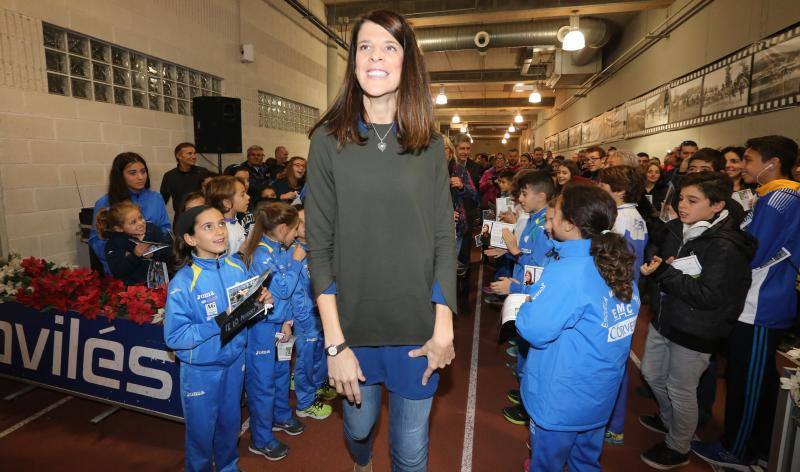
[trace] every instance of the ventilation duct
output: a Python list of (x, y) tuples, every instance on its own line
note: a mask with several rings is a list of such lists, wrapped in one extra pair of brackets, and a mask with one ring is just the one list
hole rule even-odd
[[(531, 22), (524, 22), (427, 28), (416, 30), (419, 47), (426, 52), (476, 49), (482, 52), (490, 48), (513, 47), (524, 47), (538, 45), (550, 45), (560, 47), (561, 43), (557, 38), (557, 31), (570, 23), (566, 20), (546, 20)], [(586, 46), (583, 50), (572, 53), (572, 61), (576, 66), (584, 65), (592, 61), (598, 49), (605, 45), (610, 40), (611, 30), (605, 21), (593, 18), (580, 17), (580, 29), (585, 36)]]

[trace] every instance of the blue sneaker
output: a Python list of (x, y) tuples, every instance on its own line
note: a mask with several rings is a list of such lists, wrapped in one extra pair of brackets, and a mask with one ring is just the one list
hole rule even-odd
[(710, 464), (728, 469), (746, 472), (751, 470), (750, 466), (742, 461), (733, 454), (724, 448), (720, 442), (709, 443), (698, 441), (692, 441), (691, 445), (691, 449), (696, 455)]
[(251, 443), (247, 449), (252, 453), (260, 455), (271, 461), (276, 461), (285, 458), (288, 454), (289, 450), (288, 446), (275, 439), (260, 449)]
[(304, 425), (299, 421), (292, 416), (288, 421), (281, 423), (274, 422), (272, 427), (272, 431), (277, 432), (281, 431), (287, 434), (294, 436), (298, 435), (304, 432)]

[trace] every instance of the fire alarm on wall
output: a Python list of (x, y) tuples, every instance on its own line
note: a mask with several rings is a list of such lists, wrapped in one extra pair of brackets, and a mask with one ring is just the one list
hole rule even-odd
[(254, 56), (254, 44), (242, 44), (240, 49), (241, 55), (241, 63), (250, 63), (254, 62), (255, 57)]

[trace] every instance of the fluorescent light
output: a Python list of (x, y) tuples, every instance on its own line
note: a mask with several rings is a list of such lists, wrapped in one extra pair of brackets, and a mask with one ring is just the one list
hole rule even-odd
[(459, 124), (461, 121), (460, 117), (458, 114), (454, 114), (451, 120), (452, 123), (455, 124)]
[(522, 123), (523, 122), (523, 118), (521, 114), (518, 112), (514, 118), (514, 122), (518, 124)]
[(538, 89), (534, 89), (529, 96), (529, 99), (528, 99), (530, 103), (539, 103), (542, 101), (542, 97)]
[(506, 132), (503, 137), (505, 138), (503, 139), (508, 139), (510, 138), (510, 134), (507, 132)]
[(516, 129), (513, 124), (511, 124), (508, 129), (509, 134), (510, 133), (514, 133), (516, 130)]
[(444, 86), (441, 86), (439, 94), (436, 96), (435, 103), (438, 105), (444, 105), (448, 103), (448, 99), (445, 93)]

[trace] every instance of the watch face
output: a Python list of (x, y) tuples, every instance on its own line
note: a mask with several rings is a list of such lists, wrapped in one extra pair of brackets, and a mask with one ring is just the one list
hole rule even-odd
[(337, 353), (337, 347), (335, 346), (329, 346), (327, 349), (328, 355), (333, 356), (335, 356)]

